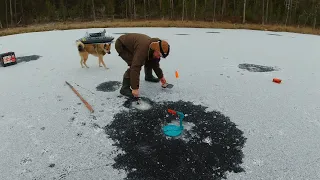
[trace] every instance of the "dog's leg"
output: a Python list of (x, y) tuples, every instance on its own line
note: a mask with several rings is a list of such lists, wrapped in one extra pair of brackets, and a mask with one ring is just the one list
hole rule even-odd
[(83, 63), (83, 57), (81, 56), (80, 64), (82, 68), (84, 68)]
[[(99, 56), (99, 63), (102, 63), (105, 69), (110, 69), (108, 68), (107, 68), (103, 60), (103, 56)], [(99, 66), (100, 66), (100, 65), (99, 64)]]
[(83, 64), (88, 68), (89, 68), (86, 63), (86, 62), (88, 59), (88, 55), (87, 53), (84, 57), (84, 59)]
[(101, 61), (100, 57), (98, 57), (99, 67), (103, 67), (101, 65)]

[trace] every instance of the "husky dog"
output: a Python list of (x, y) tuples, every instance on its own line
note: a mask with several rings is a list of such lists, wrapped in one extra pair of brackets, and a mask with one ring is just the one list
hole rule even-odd
[(81, 41), (77, 40), (76, 43), (81, 60), (80, 62), (82, 69), (85, 65), (88, 69), (89, 68), (86, 64), (89, 54), (98, 57), (99, 65), (99, 67), (102, 67), (101, 64), (105, 67), (104, 68), (108, 69), (105, 64), (103, 58), (106, 54), (111, 54), (111, 43), (87, 44), (82, 43)]

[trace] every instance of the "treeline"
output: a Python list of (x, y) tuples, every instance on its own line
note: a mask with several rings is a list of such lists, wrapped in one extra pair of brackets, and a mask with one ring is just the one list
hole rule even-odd
[(156, 19), (175, 20), (190, 20), (213, 21), (222, 21), (236, 23), (282, 24), (284, 25), (307, 26), (315, 28), (318, 26), (320, 0), (0, 0), (0, 28), (20, 26), (36, 23), (59, 21), (83, 21), (103, 19), (128, 19), (132, 20), (145, 19), (152, 20)]

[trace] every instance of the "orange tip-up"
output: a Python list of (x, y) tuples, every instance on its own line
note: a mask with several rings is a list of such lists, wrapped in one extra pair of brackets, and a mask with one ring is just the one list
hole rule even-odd
[(175, 74), (176, 78), (179, 78), (179, 74), (177, 70), (176, 69)]
[(278, 78), (273, 78), (273, 82), (277, 83), (281, 83), (282, 80)]

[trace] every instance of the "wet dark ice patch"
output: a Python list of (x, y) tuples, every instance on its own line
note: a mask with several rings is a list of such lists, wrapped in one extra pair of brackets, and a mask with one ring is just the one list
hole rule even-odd
[(28, 56), (21, 56), (17, 57), (17, 63), (23, 62), (27, 62), (37, 60), (42, 56), (36, 55), (30, 55)]
[(191, 34), (181, 33), (179, 33), (177, 34), (174, 35), (189, 35)]
[(205, 32), (208, 33), (212, 34), (217, 33), (221, 33), (216, 31), (212, 31), (210, 32)]
[[(144, 111), (129, 109), (129, 111), (122, 111), (114, 116), (112, 123), (104, 127), (106, 134), (117, 143), (113, 144), (123, 151), (123, 154), (118, 154), (113, 165), (114, 168), (126, 170), (128, 172), (127, 179), (131, 180), (150, 179), (154, 179), (158, 180), (165, 179), (193, 179), (202, 180), (226, 178), (226, 172), (242, 172), (245, 170), (240, 166), (243, 156), (242, 149), (247, 139), (243, 135), (243, 134), (230, 119), (219, 112), (214, 111), (208, 112), (205, 107), (198, 105), (194, 105), (190, 102), (178, 101), (180, 102), (172, 102), (154, 103), (151, 109)], [(187, 124), (181, 137), (172, 138), (164, 135), (161, 128), (176, 119), (175, 117), (167, 113), (168, 108), (183, 112), (186, 116), (183, 121), (185, 123), (192, 123), (194, 126), (187, 128)]]
[(268, 33), (268, 35), (278, 36), (282, 36), (282, 35), (274, 33)]
[(96, 88), (97, 91), (110, 92), (112, 92), (118, 90), (121, 86), (121, 82), (117, 81), (109, 81), (107, 82), (106, 82), (99, 84)]
[(253, 64), (243, 63), (244, 64), (240, 64), (237, 66), (241, 69), (248, 70), (250, 72), (264, 72), (277, 71), (280, 69), (278, 68), (269, 66), (265, 66)]

